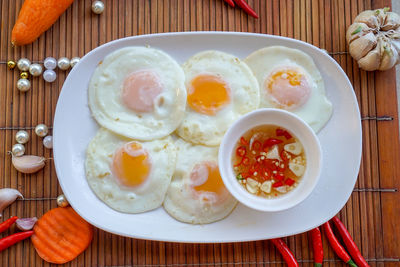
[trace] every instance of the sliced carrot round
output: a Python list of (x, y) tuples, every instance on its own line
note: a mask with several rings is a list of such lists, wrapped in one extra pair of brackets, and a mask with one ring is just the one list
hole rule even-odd
[(34, 233), (31, 238), (33, 244), (38, 255), (47, 262), (59, 264), (65, 263), (71, 261), (84, 251), (87, 248), (91, 241), (93, 236), (93, 227), (79, 216), (71, 207), (62, 208), (60, 207), (51, 210), (44, 214), (36, 223), (33, 229)]

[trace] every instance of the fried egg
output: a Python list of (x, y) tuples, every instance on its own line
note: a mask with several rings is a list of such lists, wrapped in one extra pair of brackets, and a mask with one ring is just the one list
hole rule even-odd
[(176, 150), (171, 137), (163, 139), (146, 142), (136, 141), (120, 136), (114, 134), (106, 129), (101, 128), (89, 144), (87, 149), (85, 167), (87, 180), (91, 188), (98, 198), (106, 204), (117, 211), (129, 213), (137, 213), (151, 210), (161, 206), (163, 201), (174, 171), (176, 158)]
[(183, 119), (186, 103), (186, 90), (184, 86), (184, 74), (182, 69), (175, 60), (161, 50), (145, 47), (127, 47), (118, 50), (106, 56), (96, 69), (90, 81), (88, 94), (89, 100), (89, 106), (94, 117), (101, 126), (121, 135), (138, 140), (152, 140), (164, 137), (174, 131)]
[(259, 82), (261, 100), (260, 107), (265, 108), (275, 108), (284, 109), (297, 115), (310, 125), (312, 129), (316, 132), (320, 131), (328, 121), (332, 114), (332, 105), (325, 95), (325, 91), (324, 82), (318, 70), (311, 57), (302, 51), (281, 46), (271, 46), (256, 51), (247, 57), (245, 61), (251, 69)]
[(248, 66), (236, 57), (232, 55), (217, 51), (204, 51), (193, 56), (186, 61), (183, 65), (183, 69), (186, 77), (187, 99), (186, 113), (181, 125), (177, 128), (177, 134), (187, 141), (198, 144), (213, 146), (219, 145), (225, 132), (232, 123), (242, 115), (259, 107), (259, 90), (257, 81)]
[(218, 148), (191, 144), (179, 138), (175, 143), (177, 150), (177, 162), (175, 171), (163, 205), (166, 211), (173, 217), (180, 221), (193, 224), (204, 224), (214, 222), (222, 219), (229, 215), (237, 203), (236, 199), (232, 197), (224, 185), (218, 169)]

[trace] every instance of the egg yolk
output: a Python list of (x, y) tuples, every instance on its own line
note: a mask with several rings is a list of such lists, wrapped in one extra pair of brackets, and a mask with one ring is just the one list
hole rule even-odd
[(309, 97), (311, 92), (311, 88), (305, 76), (297, 70), (289, 68), (284, 68), (286, 69), (281, 69), (274, 72), (266, 79), (266, 89), (273, 102), (280, 108), (291, 110), (295, 109), (301, 106), (306, 103)]
[(121, 184), (125, 186), (132, 187), (138, 186), (145, 182), (148, 178), (151, 167), (151, 163), (148, 154), (142, 147), (140, 143), (134, 142), (130, 142), (121, 147), (114, 153), (112, 165), (112, 170), (113, 174)]
[[(196, 164), (191, 172), (190, 176), (192, 183), (192, 188), (198, 195), (202, 195), (202, 193), (206, 193), (204, 196), (204, 200), (209, 201), (217, 202), (218, 200), (223, 198), (227, 193), (227, 189), (225, 187), (221, 177), (219, 171), (217, 164), (213, 162), (201, 162), (203, 163)], [(215, 198), (215, 194), (219, 199), (211, 199)], [(207, 193), (212, 193), (211, 195)]]
[(220, 78), (213, 75), (203, 74), (195, 77), (191, 82), (190, 86), (188, 90), (187, 102), (191, 108), (199, 113), (209, 115), (214, 115), (220, 110), (224, 108), (230, 101), (230, 89), (226, 83)]
[(125, 106), (132, 110), (136, 112), (149, 112), (153, 111), (155, 98), (163, 91), (163, 87), (161, 83), (160, 79), (157, 74), (150, 70), (141, 70), (129, 74), (124, 80), (121, 95), (122, 101)]

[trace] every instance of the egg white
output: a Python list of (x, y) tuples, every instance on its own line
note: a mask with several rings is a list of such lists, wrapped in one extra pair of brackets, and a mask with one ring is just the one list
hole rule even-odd
[(289, 111), (297, 115), (310, 125), (315, 132), (319, 132), (329, 120), (332, 114), (332, 104), (327, 98), (325, 92), (325, 88), (323, 79), (317, 67), (311, 57), (307, 54), (297, 49), (288, 48), (283, 46), (271, 46), (256, 51), (251, 54), (244, 60), (253, 72), (259, 84), (261, 101), (260, 108), (279, 108), (269, 97), (265, 88), (265, 81), (270, 74), (280, 67), (292, 67), (303, 70), (306, 78), (311, 87), (311, 93), (307, 102), (303, 105), (295, 109)]
[(114, 152), (123, 145), (134, 140), (113, 134), (105, 128), (100, 128), (96, 135), (89, 144), (86, 153), (86, 158), (85, 167), (87, 180), (91, 188), (98, 198), (106, 204), (117, 211), (129, 213), (138, 213), (147, 211), (160, 207), (163, 201), (174, 171), (176, 158), (176, 150), (171, 136), (164, 139), (147, 142), (139, 142), (142, 146), (147, 151), (152, 163), (148, 178), (143, 184), (133, 188), (126, 187), (118, 183), (116, 178), (112, 175), (111, 166)]
[[(174, 59), (164, 52), (157, 49), (146, 47), (126, 47), (113, 52), (104, 58), (93, 74), (90, 82), (88, 91), (89, 105), (93, 116), (100, 125), (114, 132), (127, 137), (140, 140), (152, 140), (164, 137), (174, 131), (183, 119), (186, 103), (186, 91), (184, 85), (184, 74), (181, 68)], [(125, 78), (131, 73), (144, 70), (149, 70), (157, 74), (165, 90), (156, 98), (163, 101), (155, 101), (153, 112), (137, 112), (128, 108), (122, 103), (121, 94)]]
[(210, 161), (218, 164), (218, 147), (209, 147), (198, 145), (194, 145), (179, 138), (175, 143), (177, 150), (177, 161), (176, 168), (163, 205), (164, 208), (171, 216), (180, 221), (193, 224), (204, 224), (214, 222), (222, 219), (229, 215), (235, 207), (237, 203), (236, 199), (227, 192), (227, 197), (219, 203), (213, 203), (213, 204), (203, 201), (201, 198), (195, 197), (190, 188), (191, 182), (190, 176), (193, 169), (196, 164), (206, 161)]
[(192, 79), (201, 74), (209, 74), (217, 76), (227, 83), (231, 90), (231, 100), (229, 104), (213, 116), (199, 113), (194, 110), (187, 104), (185, 116), (177, 131), (178, 135), (187, 141), (192, 143), (213, 146), (219, 145), (224, 134), (231, 124), (242, 115), (258, 108), (260, 99), (258, 83), (248, 66), (243, 61), (232, 55), (218, 51), (205, 51), (197, 54), (188, 59), (182, 66), (186, 77), (185, 88), (189, 88)]

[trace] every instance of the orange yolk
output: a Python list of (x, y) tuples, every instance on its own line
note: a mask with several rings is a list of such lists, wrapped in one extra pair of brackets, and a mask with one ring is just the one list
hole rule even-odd
[(294, 69), (286, 68), (273, 72), (266, 80), (266, 88), (267, 92), (271, 98), (278, 106), (280, 108), (291, 110), (299, 107), (306, 103), (309, 97), (311, 92), (311, 88), (305, 76)]
[(114, 154), (112, 165), (112, 170), (114, 175), (123, 186), (133, 187), (138, 186), (145, 182), (148, 177), (151, 167), (151, 163), (147, 153), (138, 142), (130, 142), (119, 148)]
[(223, 197), (227, 192), (219, 172), (218, 166), (213, 162), (203, 162), (196, 165), (193, 169), (191, 173), (191, 179), (194, 183), (193, 189), (198, 193), (207, 192), (215, 193), (219, 198)]
[(130, 74), (124, 79), (123, 86), (121, 96), (123, 104), (130, 109), (137, 112), (151, 112), (154, 107), (154, 101), (157, 96), (163, 91), (163, 87), (157, 74), (149, 70), (140, 70), (142, 71), (137, 71)]
[(188, 103), (191, 108), (199, 113), (209, 115), (214, 115), (220, 110), (224, 108), (230, 101), (230, 89), (226, 83), (223, 80), (216, 76), (206, 74), (202, 74), (195, 77), (191, 82), (190, 87), (188, 91), (188, 95), (187, 99)]

